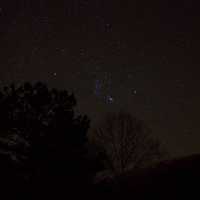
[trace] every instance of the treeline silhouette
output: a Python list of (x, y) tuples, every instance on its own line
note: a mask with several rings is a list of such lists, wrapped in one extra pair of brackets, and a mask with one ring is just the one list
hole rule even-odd
[[(13, 84), (3, 87), (0, 92), (0, 187), (1, 195), (5, 199), (17, 199), (21, 198), (34, 199), (88, 198), (89, 199), (116, 198), (122, 198), (131, 192), (126, 189), (127, 182), (132, 184), (136, 188), (144, 189), (142, 193), (147, 192), (147, 186), (139, 183), (144, 183), (150, 176), (151, 172), (144, 176), (147, 171), (145, 169), (149, 169), (164, 158), (165, 154), (159, 142), (151, 136), (151, 130), (147, 127), (143, 121), (137, 119), (130, 114), (125, 112), (108, 113), (94, 130), (90, 128), (90, 119), (85, 115), (79, 115), (74, 111), (77, 103), (74, 94), (70, 94), (65, 90), (61, 90), (47, 87), (46, 83), (38, 82), (34, 83), (26, 82), (19, 85)], [(143, 195), (138, 195), (141, 190), (137, 189), (130, 193), (141, 198)], [(131, 172), (138, 176), (127, 175)], [(156, 184), (159, 189), (159, 183), (160, 179)]]
[(1, 186), (8, 195), (27, 195), (27, 198), (34, 197), (37, 199), (47, 196), (52, 197), (57, 197), (66, 193), (74, 192), (74, 195), (77, 194), (74, 189), (80, 188), (82, 192), (86, 192), (89, 179), (90, 167), (86, 161), (86, 150), (85, 145), (87, 141), (86, 135), (90, 122), (87, 116), (76, 116), (73, 109), (76, 105), (76, 100), (73, 94), (68, 94), (66, 90), (49, 89), (44, 83), (38, 82), (34, 84), (26, 83), (19, 86), (12, 84), (3, 88), (0, 94), (0, 130), (1, 138), (0, 142), (1, 156)]

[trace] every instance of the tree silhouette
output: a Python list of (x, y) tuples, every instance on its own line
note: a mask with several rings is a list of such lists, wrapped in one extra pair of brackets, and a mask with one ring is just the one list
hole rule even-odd
[(77, 116), (74, 112), (74, 108), (76, 105), (76, 100), (73, 94), (69, 94), (66, 90), (49, 89), (44, 83), (40, 82), (33, 84), (27, 82), (19, 86), (12, 84), (10, 86), (4, 87), (0, 93), (0, 155), (7, 155), (15, 167), (20, 166), (20, 169), (22, 169), (21, 178), (38, 187), (47, 188), (49, 191), (49, 186), (53, 184), (54, 190), (59, 181), (61, 185), (62, 180), (65, 180), (65, 185), (72, 186), (87, 179), (84, 169), (85, 171), (87, 167), (85, 160), (85, 144), (87, 140), (86, 134), (89, 127), (90, 122), (87, 116)]
[(127, 170), (142, 167), (149, 163), (161, 158), (162, 154), (159, 142), (154, 139), (150, 136), (151, 132), (145, 125), (142, 121), (135, 118), (131, 116), (131, 114), (123, 112), (118, 113), (109, 113), (105, 118), (100, 125), (91, 135), (91, 142), (95, 144), (97, 148), (101, 155), (101, 159), (104, 161), (105, 167), (108, 170), (114, 175), (119, 175)]

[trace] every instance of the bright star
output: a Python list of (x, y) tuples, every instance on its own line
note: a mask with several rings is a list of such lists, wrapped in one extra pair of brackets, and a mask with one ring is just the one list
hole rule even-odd
[(132, 90), (132, 94), (136, 95), (137, 94), (137, 90)]
[(109, 103), (113, 103), (114, 102), (114, 98), (112, 96), (108, 95), (106, 98), (106, 102)]

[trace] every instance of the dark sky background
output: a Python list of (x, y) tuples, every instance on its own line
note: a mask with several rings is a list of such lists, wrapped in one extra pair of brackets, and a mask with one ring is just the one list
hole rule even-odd
[(146, 122), (153, 130), (154, 134), (159, 137), (173, 155), (183, 155), (195, 153), (200, 153), (200, 128), (199, 123), (200, 103), (199, 78), (200, 67), (199, 45), (200, 25), (199, 5), (191, 0), (122, 0), (57, 0), (1, 0), (0, 5), (0, 84), (4, 84), (10, 81), (40, 80), (45, 81), (51, 86), (61, 87), (73, 91), (77, 97), (80, 111), (89, 115), (95, 123), (106, 111), (115, 110), (127, 110)]

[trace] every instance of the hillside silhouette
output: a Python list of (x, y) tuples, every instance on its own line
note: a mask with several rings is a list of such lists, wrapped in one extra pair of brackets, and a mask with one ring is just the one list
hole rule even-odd
[(200, 196), (199, 192), (200, 166), (200, 154), (196, 154), (190, 156), (169, 160), (163, 161), (157, 164), (152, 167), (138, 170), (130, 171), (126, 173), (114, 180), (108, 183), (102, 183), (102, 187), (106, 187), (109, 188), (104, 195), (117, 199), (127, 199), (131, 198), (142, 199), (181, 199), (185, 198), (190, 199), (199, 198)]

